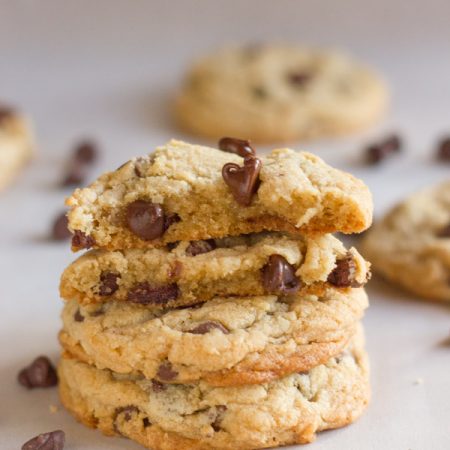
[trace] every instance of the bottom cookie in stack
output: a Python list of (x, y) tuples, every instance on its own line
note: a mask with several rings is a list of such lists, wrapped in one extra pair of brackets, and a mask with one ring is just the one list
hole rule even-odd
[(63, 403), (80, 421), (109, 435), (119, 434), (132, 439), (149, 448), (156, 450), (189, 449), (193, 450), (266, 448), (281, 445), (312, 442), (317, 431), (340, 427), (349, 424), (359, 417), (367, 405), (370, 395), (368, 363), (361, 325), (347, 348), (340, 354), (306, 372), (292, 374), (280, 379), (262, 384), (222, 387), (215, 387), (203, 381), (187, 384), (166, 384), (140, 376), (119, 374), (107, 369), (100, 369), (71, 357), (69, 353), (65, 354), (59, 365), (60, 395)]

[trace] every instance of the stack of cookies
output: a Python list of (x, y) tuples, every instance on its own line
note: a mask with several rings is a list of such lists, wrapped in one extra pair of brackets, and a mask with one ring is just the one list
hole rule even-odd
[(248, 142), (224, 137), (216, 150), (173, 140), (147, 157), (134, 159), (69, 197), (69, 225), (73, 233), (72, 247), (76, 250), (93, 248), (70, 265), (61, 276), (61, 295), (66, 301), (62, 315), (64, 325), (59, 337), (64, 351), (59, 367), (60, 393), (63, 404), (84, 424), (101, 429), (105, 434), (126, 436), (151, 449), (253, 449), (313, 441), (316, 431), (344, 426), (358, 418), (369, 400), (368, 366), (360, 320), (368, 303), (363, 287), (369, 276), (369, 266), (354, 248), (347, 249), (330, 232), (360, 232), (370, 225), (372, 212), (371, 197), (366, 185), (350, 175), (331, 168), (314, 155), (281, 149), (259, 158)]

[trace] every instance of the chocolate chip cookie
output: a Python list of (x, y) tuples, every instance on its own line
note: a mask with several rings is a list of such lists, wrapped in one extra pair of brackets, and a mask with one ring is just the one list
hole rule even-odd
[(236, 387), (214, 387), (204, 382), (194, 383), (187, 385), (170, 385), (136, 376), (118, 374), (109, 370), (101, 370), (75, 359), (62, 358), (59, 366), (60, 392), (62, 402), (80, 421), (109, 435), (119, 434), (134, 440), (148, 448), (156, 450), (195, 450), (264, 448), (290, 444), (312, 442), (317, 431), (344, 426), (356, 420), (363, 412), (369, 400), (370, 393), (367, 356), (363, 348), (362, 335), (358, 334), (353, 343), (339, 355), (307, 372), (293, 374), (278, 380), (258, 385), (247, 385)]
[(18, 174), (23, 165), (32, 157), (33, 141), (30, 125), (23, 116), (11, 108), (0, 105), (0, 190), (4, 188), (11, 183)]
[(387, 87), (378, 74), (346, 55), (335, 51), (325, 51), (285, 45), (262, 45), (258, 46), (225, 49), (199, 60), (189, 71), (175, 104), (175, 114), (181, 126), (195, 134), (217, 139), (223, 136), (240, 136), (265, 143), (330, 136), (349, 133), (365, 128), (377, 121), (386, 109), (388, 101)]
[(202, 379), (215, 386), (238, 385), (265, 382), (295, 372), (307, 370), (339, 353), (353, 335), (356, 324), (368, 305), (366, 294), (361, 287), (344, 294), (333, 288), (320, 295), (302, 295), (286, 297), (268, 296), (217, 298), (203, 304), (176, 310), (152, 311), (144, 306), (122, 302), (109, 302), (102, 305), (81, 306), (75, 301), (67, 302), (62, 312), (63, 329), (60, 335), (60, 342), (69, 353), (86, 362), (124, 374), (142, 374), (147, 378), (170, 383), (187, 383)]
[(424, 298), (443, 301), (450, 301), (450, 182), (448, 181), (414, 194), (403, 202), (395, 207), (379, 222), (372, 227), (363, 241), (362, 246), (363, 252), (373, 263), (374, 270), (391, 281)]
[(132, 248), (149, 248), (179, 241), (203, 240), (263, 231), (284, 231), (296, 234), (337, 232), (351, 233), (362, 231), (370, 225), (372, 216), (372, 202), (370, 193), (364, 183), (348, 174), (332, 168), (312, 154), (285, 149), (274, 150), (269, 155), (259, 158), (253, 155), (243, 157), (224, 151), (175, 141), (171, 141), (149, 156), (131, 160), (115, 171), (105, 174), (87, 188), (76, 190), (66, 203), (69, 207), (69, 227), (74, 234), (72, 245), (75, 250), (92, 247), (113, 250)]
[(71, 264), (63, 273), (60, 288), (61, 296), (67, 300), (77, 300), (80, 304), (99, 303), (110, 301), (122, 301), (141, 304), (155, 309), (179, 307), (206, 301), (219, 296), (246, 296), (272, 294), (283, 294), (318, 293), (331, 286), (347, 289), (365, 284), (370, 275), (369, 265), (353, 247), (349, 251), (333, 235), (291, 237), (277, 233), (262, 233), (235, 237), (202, 241), (183, 241), (168, 247), (149, 249), (133, 249), (110, 252), (102, 250), (89, 251)]

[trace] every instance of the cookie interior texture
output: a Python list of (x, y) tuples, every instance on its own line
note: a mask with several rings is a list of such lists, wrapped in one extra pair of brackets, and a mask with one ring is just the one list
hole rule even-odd
[[(171, 141), (148, 156), (132, 160), (114, 172), (106, 173), (87, 188), (77, 189), (67, 201), (69, 208), (69, 227), (75, 234), (73, 242), (75, 250), (90, 247), (112, 250), (131, 248), (149, 248), (179, 241), (200, 240), (265, 231), (285, 231), (297, 234), (341, 231), (345, 233), (360, 232), (370, 225), (372, 218), (372, 201), (370, 192), (361, 180), (327, 165), (319, 158), (309, 153), (284, 149), (274, 150), (268, 155), (260, 158), (262, 162), (258, 187), (249, 206), (239, 205), (222, 176), (223, 166), (230, 163), (241, 166), (244, 160), (237, 155), (206, 147), (193, 145), (178, 141)], [(147, 204), (153, 208), (147, 215), (154, 216), (156, 225), (160, 222), (161, 230), (159, 237), (143, 238), (130, 228), (128, 213), (131, 205), (142, 206)]]
[(445, 301), (450, 301), (450, 181), (442, 183), (416, 193), (395, 207), (381, 220), (370, 229), (364, 239), (361, 246), (363, 254), (369, 258), (375, 271), (392, 282), (401, 286), (409, 291), (426, 299)]
[(63, 404), (81, 421), (87, 425), (98, 428), (106, 434), (121, 434), (155, 450), (188, 449), (232, 449), (265, 448), (280, 445), (312, 442), (317, 431), (344, 426), (356, 420), (364, 410), (370, 397), (367, 356), (363, 348), (363, 338), (360, 330), (349, 348), (339, 355), (305, 373), (294, 374), (276, 381), (258, 385), (222, 388), (211, 386), (203, 382), (186, 385), (166, 385), (139, 377), (117, 374), (108, 370), (100, 370), (75, 359), (63, 358), (59, 365), (60, 393)]
[(191, 67), (175, 103), (174, 111), (180, 125), (192, 133), (215, 139), (225, 136), (243, 137), (258, 142), (268, 143), (346, 134), (366, 128), (378, 120), (386, 110), (388, 102), (388, 93), (385, 83), (377, 73), (339, 51), (327, 51), (284, 45), (261, 45), (248, 47), (224, 49), (201, 59)]

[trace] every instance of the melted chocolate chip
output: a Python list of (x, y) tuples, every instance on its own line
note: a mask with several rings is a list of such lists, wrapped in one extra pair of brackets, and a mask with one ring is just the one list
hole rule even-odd
[(176, 283), (172, 283), (172, 284), (155, 286), (146, 282), (142, 282), (135, 285), (128, 293), (127, 300), (131, 302), (145, 305), (148, 304), (165, 304), (171, 300), (175, 300), (179, 295), (179, 289)]
[(79, 308), (78, 310), (77, 308), (77, 310), (74, 315), (74, 318), (75, 322), (83, 322), (85, 318), (84, 317), (81, 313)]
[(100, 276), (99, 295), (102, 296), (109, 296), (116, 292), (119, 288), (117, 280), (120, 278), (120, 274), (115, 273), (111, 272), (102, 272)]
[(161, 237), (164, 233), (166, 228), (165, 215), (161, 205), (143, 200), (137, 200), (127, 205), (126, 214), (126, 218), (129, 229), (137, 236), (144, 240), (152, 240)]
[(262, 274), (263, 286), (267, 293), (278, 294), (289, 294), (297, 292), (301, 286), (301, 282), (295, 274), (296, 270), (295, 267), (288, 263), (284, 257), (280, 255), (271, 255), (268, 260), (267, 264), (262, 269)]
[(356, 269), (356, 265), (352, 255), (348, 253), (345, 257), (336, 261), (336, 266), (333, 270), (328, 276), (327, 281), (331, 284), (337, 287), (349, 287), (353, 286), (355, 280), (354, 279)]
[(157, 375), (160, 380), (166, 381), (170, 381), (176, 378), (178, 374), (179, 373), (174, 370), (173, 371), (172, 365), (170, 362), (166, 362), (162, 364), (161, 364), (158, 370)]
[(211, 426), (215, 432), (217, 432), (221, 430), (221, 424), (223, 420), (225, 412), (227, 411), (227, 407), (224, 405), (218, 405), (215, 407), (216, 411), (216, 412), (214, 420), (211, 424)]
[(213, 251), (216, 247), (215, 241), (212, 239), (207, 240), (191, 241), (190, 243), (186, 249), (186, 254), (190, 256), (195, 256)]
[(439, 161), (446, 162), (450, 162), (450, 137), (446, 138), (444, 138), (440, 143), (437, 150), (437, 157)]
[(445, 226), (440, 230), (438, 231), (437, 236), (437, 237), (442, 238), (450, 238), (450, 222), (449, 224)]
[(287, 78), (290, 84), (296, 87), (302, 87), (310, 81), (312, 77), (310, 73), (303, 71), (298, 71), (296, 72), (292, 72), (288, 73)]
[(156, 393), (162, 392), (166, 390), (167, 389), (167, 385), (158, 381), (153, 379), (152, 382), (152, 391)]
[(208, 321), (200, 324), (194, 328), (188, 331), (188, 333), (195, 334), (200, 334), (202, 335), (207, 333), (215, 329), (217, 329), (223, 333), (224, 334), (229, 334), (229, 330), (225, 327), (219, 322), (215, 321)]
[(255, 149), (251, 146), (250, 141), (246, 140), (228, 137), (224, 137), (219, 140), (218, 146), (220, 150), (230, 153), (236, 154), (242, 157), (251, 156), (255, 156)]
[(95, 245), (95, 239), (89, 235), (87, 235), (83, 232), (76, 229), (72, 238), (72, 245), (74, 248), (81, 249), (88, 249)]
[(30, 365), (19, 372), (18, 376), (18, 380), (20, 384), (30, 389), (38, 387), (49, 387), (57, 385), (57, 375), (55, 369), (48, 358), (44, 356), (40, 356), (33, 361)]
[(68, 219), (65, 211), (55, 218), (52, 228), (51, 237), (54, 240), (66, 240), (71, 236), (71, 232), (68, 228)]
[(223, 179), (230, 189), (233, 196), (238, 203), (243, 206), (249, 206), (251, 203), (253, 195), (257, 192), (260, 183), (259, 176), (260, 170), (261, 172), (262, 163), (260, 159), (253, 157), (246, 157), (244, 160), (244, 166), (242, 167), (234, 163), (228, 163), (223, 166), (222, 171)]
[(23, 450), (61, 450), (64, 448), (65, 440), (65, 433), (61, 430), (57, 430), (52, 432), (44, 433), (39, 435), (26, 442), (21, 448)]

